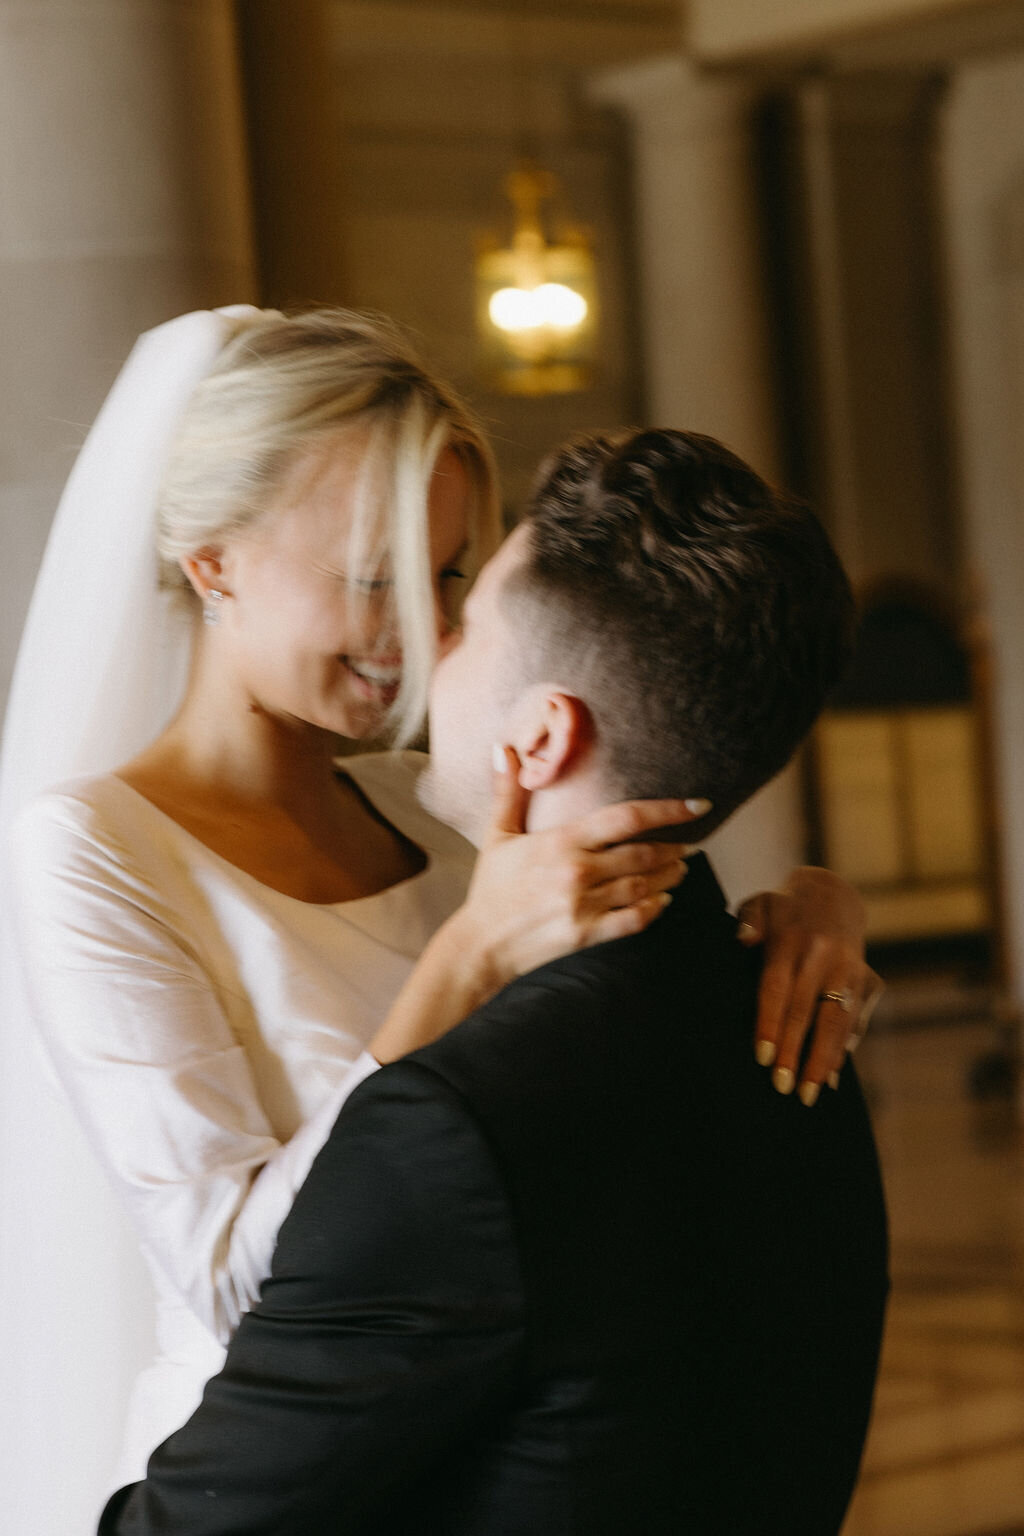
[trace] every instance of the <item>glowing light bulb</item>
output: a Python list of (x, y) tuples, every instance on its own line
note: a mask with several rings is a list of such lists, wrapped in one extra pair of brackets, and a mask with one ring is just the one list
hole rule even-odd
[(498, 290), (491, 296), (488, 309), (491, 320), (497, 328), (509, 332), (519, 332), (533, 328), (537, 323), (535, 316), (534, 296), (532, 292), (518, 288), (507, 287)]
[(507, 287), (497, 290), (490, 298), (488, 311), (493, 324), (503, 331), (517, 333), (549, 326), (559, 330), (571, 330), (582, 324), (588, 312), (588, 305), (584, 297), (563, 283), (545, 283), (533, 289)]
[(562, 330), (572, 329), (582, 324), (587, 314), (588, 306), (584, 297), (563, 283), (545, 283), (536, 290), (534, 298), (542, 318), (540, 322)]

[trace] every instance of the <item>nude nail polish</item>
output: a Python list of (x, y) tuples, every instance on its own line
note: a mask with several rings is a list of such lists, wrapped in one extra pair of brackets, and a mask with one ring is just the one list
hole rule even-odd
[(799, 1097), (802, 1103), (807, 1107), (811, 1107), (817, 1102), (820, 1091), (820, 1085), (811, 1081), (801, 1083), (799, 1090)]
[(760, 1039), (756, 1042), (755, 1049), (756, 1060), (763, 1067), (768, 1067), (772, 1065), (777, 1055), (777, 1047), (774, 1042), (766, 1039)]
[(773, 1085), (780, 1094), (787, 1095), (791, 1094), (795, 1086), (796, 1081), (794, 1072), (789, 1068), (777, 1067), (773, 1073), (772, 1078)]

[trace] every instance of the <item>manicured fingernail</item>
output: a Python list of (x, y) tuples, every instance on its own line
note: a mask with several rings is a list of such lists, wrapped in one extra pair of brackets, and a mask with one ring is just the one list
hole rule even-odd
[(657, 894), (656, 899), (662, 908), (666, 907), (672, 902), (673, 898), (672, 892), (668, 891), (664, 891)]
[(781, 1094), (786, 1095), (791, 1094), (795, 1086), (795, 1075), (793, 1071), (784, 1067), (777, 1067), (772, 1075), (773, 1086)]
[(858, 1048), (862, 1038), (860, 1034), (854, 1033), (849, 1036), (846, 1043), (846, 1051), (851, 1055), (855, 1053)]
[(768, 1067), (772, 1065), (777, 1055), (777, 1047), (775, 1042), (765, 1039), (760, 1039), (756, 1042), (755, 1051), (756, 1059), (761, 1067)]
[(838, 1090), (840, 1083), (840, 1073), (836, 1070), (832, 1070), (827, 1076), (826, 1081), (831, 1089)]
[(801, 1084), (799, 1090), (799, 1096), (802, 1103), (807, 1107), (811, 1107), (817, 1102), (820, 1091), (820, 1085), (812, 1081), (808, 1081)]
[(503, 746), (499, 743), (495, 743), (492, 748), (492, 759), (495, 772), (504, 775), (507, 771), (507, 765), (505, 753)]
[(705, 798), (689, 798), (684, 801), (686, 808), (695, 816), (701, 816), (707, 814), (713, 807), (713, 802)]
[(741, 942), (749, 942), (757, 937), (757, 933), (754, 927), (750, 924), (746, 922), (741, 922), (738, 927), (737, 932), (737, 936)]

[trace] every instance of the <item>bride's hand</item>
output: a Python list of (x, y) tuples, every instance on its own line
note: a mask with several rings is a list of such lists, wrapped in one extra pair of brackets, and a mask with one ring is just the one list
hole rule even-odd
[(498, 775), (494, 808), (462, 912), (464, 926), (492, 969), (488, 990), (497, 990), (515, 977), (564, 954), (643, 930), (665, 909), (672, 890), (686, 875), (684, 843), (629, 841), (658, 828), (688, 822), (708, 812), (709, 802), (693, 800), (628, 801), (604, 807), (557, 828), (533, 833), (524, 832), (529, 794), (518, 783), (519, 761), (513, 749), (505, 748), (505, 771)]
[(805, 1104), (814, 1104), (824, 1082), (835, 1088), (847, 1052), (856, 1048), (885, 985), (865, 961), (865, 914), (862, 900), (851, 886), (828, 870), (806, 867), (793, 871), (781, 889), (753, 896), (739, 910), (741, 940), (747, 944), (765, 944), (765, 961), (761, 982), (755, 1048), (759, 1063), (773, 1069), (773, 1082), (781, 1093), (794, 1090), (804, 1041), (813, 1026), (813, 1043), (800, 1073), (799, 1094)]
[(519, 762), (511, 748), (505, 750), (505, 772), (499, 775), (491, 821), (482, 843), (466, 901), (436, 932), (367, 1048), (380, 1063), (391, 1061), (441, 1036), (519, 975), (580, 948), (641, 931), (661, 913), (686, 871), (682, 844), (628, 842), (652, 830), (696, 820), (711, 808), (707, 801), (633, 801), (605, 807), (557, 829), (525, 833), (528, 793), (518, 783)]

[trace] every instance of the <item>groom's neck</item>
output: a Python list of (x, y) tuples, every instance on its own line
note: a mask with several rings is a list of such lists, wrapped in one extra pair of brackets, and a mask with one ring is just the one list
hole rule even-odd
[(593, 774), (573, 774), (544, 789), (535, 790), (532, 794), (527, 813), (527, 830), (531, 832), (556, 828), (567, 824), (621, 798), (608, 793)]

